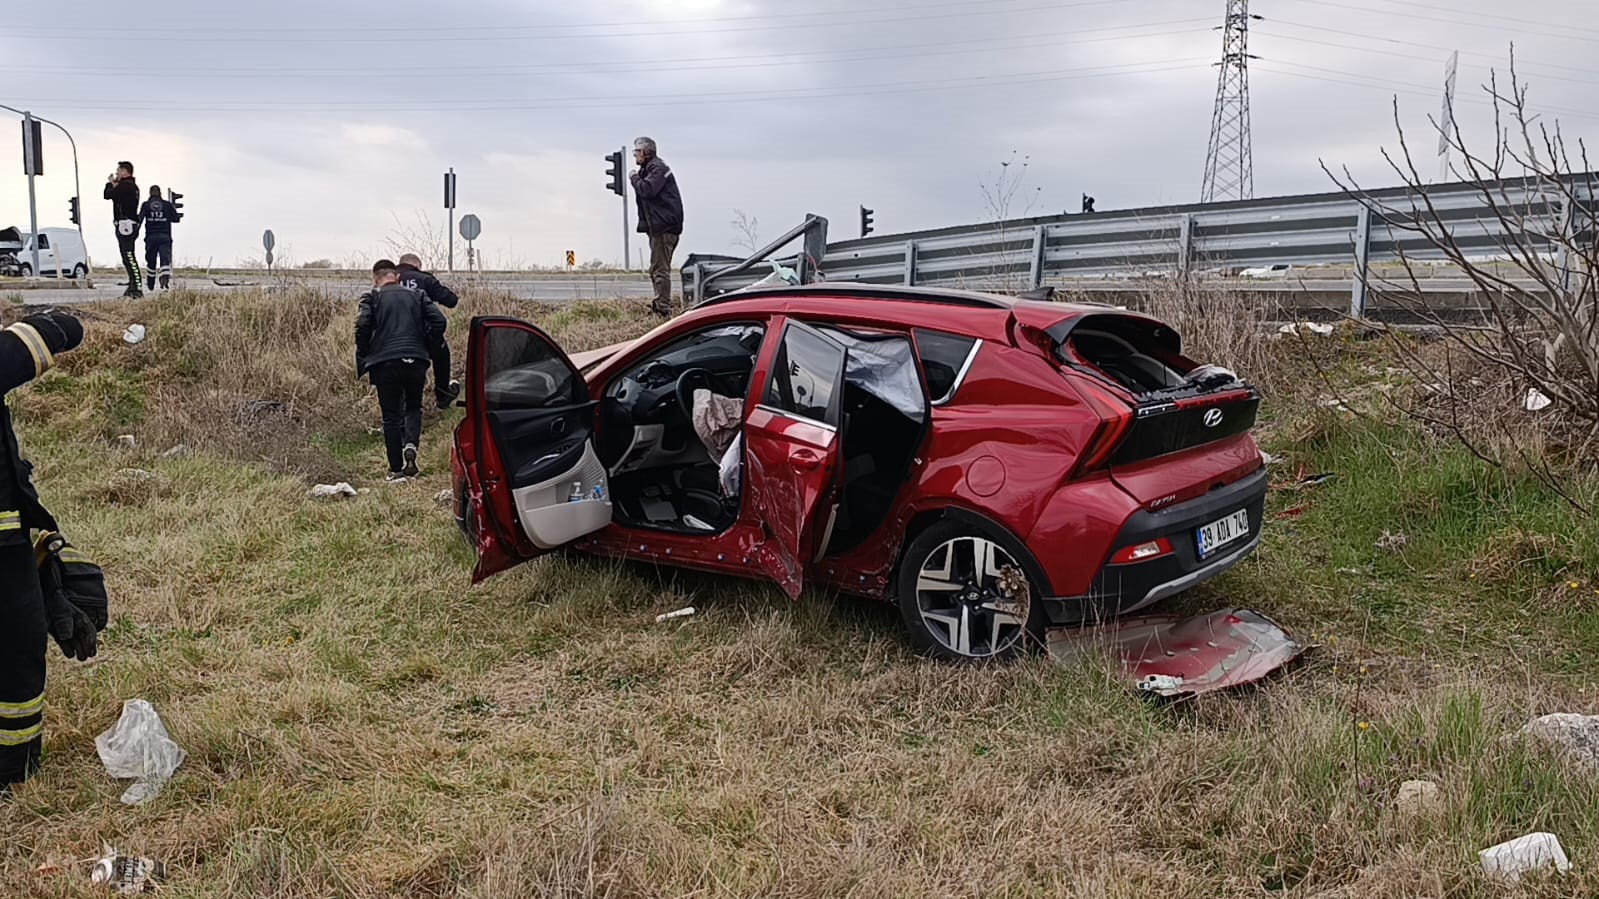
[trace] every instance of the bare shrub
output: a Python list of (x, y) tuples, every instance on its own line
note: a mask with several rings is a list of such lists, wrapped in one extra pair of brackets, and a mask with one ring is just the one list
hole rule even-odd
[[(1403, 274), (1372, 284), (1372, 293), (1432, 327), (1444, 342), (1440, 349), (1426, 351), (1389, 328), (1384, 331), (1418, 389), (1391, 399), (1399, 412), (1458, 442), (1489, 465), (1523, 467), (1579, 507), (1565, 487), (1564, 473), (1577, 468), (1593, 469), (1599, 440), (1599, 297), (1592, 275), (1599, 270), (1599, 236), (1595, 230), (1594, 201), (1599, 186), (1579, 140), (1574, 161), (1558, 124), (1541, 123), (1531, 111), (1512, 56), (1507, 89), (1493, 75), (1485, 89), (1493, 104), (1496, 126), (1493, 145), (1485, 155), (1467, 145), (1452, 114), (1446, 116), (1441, 135), (1459, 159), (1459, 173), (1479, 191), (1483, 216), (1506, 235), (1489, 253), (1457, 236), (1460, 225), (1435, 207), (1394, 109), (1400, 152), (1383, 156), (1409, 189), (1403, 202), (1384, 202), (1361, 188), (1347, 170), (1332, 178), (1393, 232), (1422, 240), (1426, 252), (1401, 255)], [(1422, 291), (1420, 255), (1440, 256), (1470, 280), (1486, 304), (1485, 322), (1463, 322), (1456, 313), (1437, 305)]]

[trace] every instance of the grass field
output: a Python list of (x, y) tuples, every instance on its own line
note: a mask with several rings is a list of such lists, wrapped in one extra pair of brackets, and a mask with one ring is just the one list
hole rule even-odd
[[(774, 587), (613, 562), (554, 556), (470, 589), (470, 554), (433, 496), (446, 486), (448, 418), (428, 423), (422, 482), (384, 487), (375, 403), (350, 372), (350, 304), (301, 293), (278, 298), (171, 294), (137, 306), (96, 308), (88, 343), (45, 380), (10, 397), (44, 493), (73, 538), (104, 561), (113, 589), (113, 621), (94, 664), (64, 664), (52, 647), (45, 771), (0, 805), (0, 895), (93, 896), (84, 868), (48, 878), (33, 872), (48, 856), (91, 857), (104, 841), (168, 864), (172, 897), (895, 896), (1499, 896), (1475, 869), (1475, 850), (1535, 829), (1558, 833), (1574, 861), (1570, 877), (1528, 887), (1527, 896), (1599, 893), (1599, 782), (1503, 735), (1545, 711), (1594, 711), (1599, 653), (1599, 534), (1538, 484), (1483, 469), (1466, 454), (1400, 425), (1366, 424), (1317, 407), (1310, 389), (1274, 392), (1262, 441), (1280, 456), (1267, 536), (1255, 558), (1170, 608), (1257, 607), (1317, 646), (1302, 665), (1252, 689), (1176, 704), (1148, 702), (1094, 661), (1063, 666), (1038, 657), (1005, 667), (948, 667), (913, 655), (888, 607), (814, 592), (790, 603)], [(190, 758), (165, 792), (146, 807), (122, 807), (92, 743), (134, 696), (152, 701)], [(522, 309), (576, 349), (647, 329), (641, 304)], [(1413, 820), (1394, 812), (1393, 791), (1412, 777), (1437, 781), (1446, 801), (1440, 814)], [(344, 503), (307, 500), (308, 484), (340, 477), (372, 490)], [(150, 324), (150, 340), (128, 349), (117, 336), (130, 320)], [(1376, 378), (1356, 347), (1342, 371), (1352, 380)], [(517, 309), (511, 301), (470, 296), (470, 313)], [(698, 617), (656, 626), (654, 614), (692, 604)], [(1338, 475), (1314, 489), (1295, 489), (1299, 469)]]

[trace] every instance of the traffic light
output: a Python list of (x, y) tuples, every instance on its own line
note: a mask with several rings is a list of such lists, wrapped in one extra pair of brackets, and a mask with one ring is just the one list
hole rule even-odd
[(1082, 195), (1081, 212), (1085, 214), (1095, 213), (1095, 198), (1085, 193)]
[(860, 208), (860, 236), (863, 238), (872, 232), (872, 221), (875, 210), (862, 206)]
[(81, 225), (81, 219), (79, 201), (79, 197), (75, 196), (69, 199), (69, 220), (74, 225)]
[(624, 166), (623, 159), (623, 152), (619, 150), (604, 157), (611, 167), (605, 170), (610, 179), (607, 186), (611, 191), (619, 196), (625, 196), (625, 191), (623, 179)]
[(168, 188), (168, 202), (173, 206), (174, 210), (182, 210), (183, 204), (181, 201), (184, 195)]

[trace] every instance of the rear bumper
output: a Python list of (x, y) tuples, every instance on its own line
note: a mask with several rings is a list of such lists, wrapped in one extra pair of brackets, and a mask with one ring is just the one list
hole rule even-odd
[[(1060, 625), (1111, 618), (1143, 608), (1188, 589), (1231, 568), (1254, 550), (1260, 541), (1267, 482), (1265, 468), (1199, 498), (1158, 511), (1139, 510), (1120, 529), (1112, 553), (1164, 537), (1172, 545), (1172, 553), (1140, 563), (1103, 566), (1087, 596), (1045, 598), (1045, 610), (1051, 624)], [(1231, 545), (1204, 559), (1199, 558), (1196, 529), (1240, 510), (1248, 511), (1249, 530)]]

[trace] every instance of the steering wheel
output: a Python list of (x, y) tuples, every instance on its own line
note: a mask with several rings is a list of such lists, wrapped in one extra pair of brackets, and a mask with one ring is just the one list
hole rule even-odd
[(683, 414), (686, 418), (692, 416), (694, 390), (700, 389), (711, 389), (713, 378), (711, 371), (701, 368), (691, 368), (683, 371), (678, 378), (675, 387), (676, 397)]

